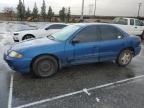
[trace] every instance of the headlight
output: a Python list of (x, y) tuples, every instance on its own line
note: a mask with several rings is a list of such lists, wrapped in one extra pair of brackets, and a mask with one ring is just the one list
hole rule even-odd
[(13, 39), (15, 40), (19, 40), (18, 37), (14, 36)]
[(18, 53), (14, 51), (11, 51), (9, 54), (10, 57), (18, 58), (22, 58), (23, 56), (23, 55)]

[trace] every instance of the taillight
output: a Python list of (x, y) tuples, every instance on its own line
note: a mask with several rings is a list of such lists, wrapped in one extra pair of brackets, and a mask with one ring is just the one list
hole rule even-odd
[(137, 37), (137, 41), (136, 42), (138, 46), (140, 45), (142, 41), (140, 37)]

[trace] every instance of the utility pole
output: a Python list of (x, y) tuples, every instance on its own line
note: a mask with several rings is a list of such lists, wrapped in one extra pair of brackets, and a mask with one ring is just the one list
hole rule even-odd
[(23, 0), (23, 6), (25, 3), (25, 1)]
[(83, 20), (84, 18), (84, 0), (82, 0), (82, 7), (80, 20)]
[(90, 4), (88, 5), (89, 9), (88, 15), (89, 13), (89, 15), (93, 15), (93, 11), (94, 5), (92, 4)]
[(140, 11), (142, 4), (142, 3), (137, 4), (139, 5), (138, 12), (137, 18), (138, 17), (140, 16)]
[(97, 0), (95, 0), (94, 12), (94, 16), (96, 16), (96, 4)]
[(25, 3), (24, 5), (25, 1), (23, 0), (23, 12), (24, 16), (23, 16), (25, 20)]

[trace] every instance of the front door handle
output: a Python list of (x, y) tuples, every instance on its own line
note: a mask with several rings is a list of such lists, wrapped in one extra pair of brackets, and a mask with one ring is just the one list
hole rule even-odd
[(133, 27), (136, 28), (138, 27)]

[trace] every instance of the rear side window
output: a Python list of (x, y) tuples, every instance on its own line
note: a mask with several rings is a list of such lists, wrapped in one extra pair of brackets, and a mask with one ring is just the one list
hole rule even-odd
[(99, 39), (99, 35), (100, 35), (99, 31), (96, 26), (90, 26), (85, 28), (81, 31), (80, 31), (74, 39), (74, 40), (78, 40), (80, 43), (87, 42), (95, 42)]
[(135, 20), (135, 25), (138, 26), (143, 26), (143, 22), (139, 20)]
[(112, 26), (105, 25), (101, 25), (100, 27), (101, 35), (101, 40), (110, 40), (119, 39), (123, 37), (123, 35), (121, 31), (116, 28)]
[(130, 19), (130, 25), (134, 25), (134, 19)]
[(65, 27), (66, 27), (66, 25), (58, 24), (54, 25), (52, 25), (48, 28), (51, 29), (61, 29)]

